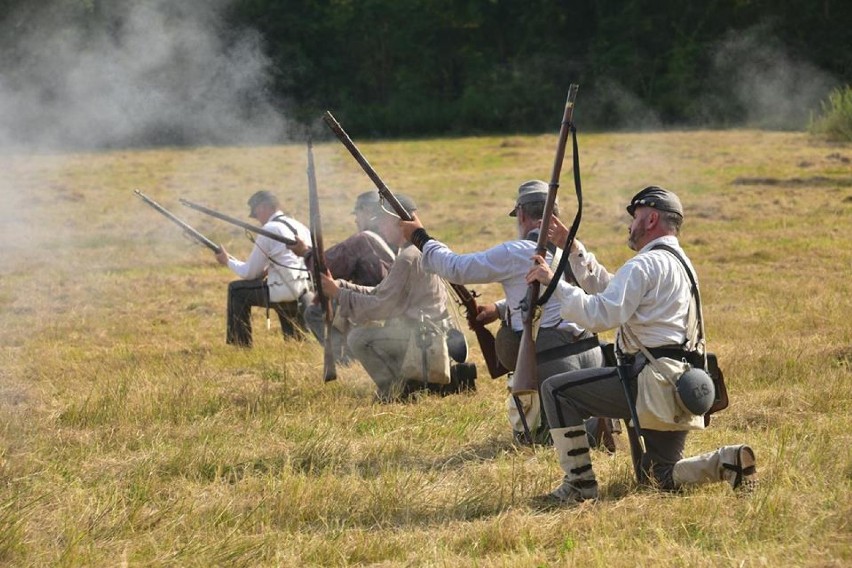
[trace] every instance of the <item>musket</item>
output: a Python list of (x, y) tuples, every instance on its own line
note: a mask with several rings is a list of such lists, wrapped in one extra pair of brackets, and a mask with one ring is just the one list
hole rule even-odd
[(296, 243), (296, 239), (290, 239), (279, 234), (268, 231), (256, 226), (219, 212), (188, 200), (182, 198), (178, 200), (183, 205), (242, 228), (245, 230), (264, 236), (287, 245), (292, 245)]
[[(540, 290), (540, 283), (535, 281), (529, 285), (526, 300), (526, 309), (523, 319), (523, 328), (516, 367), (512, 383), (512, 394), (538, 392), (539, 385), (533, 327)], [(563, 115), (547, 198), (541, 221), (541, 229), (537, 240), (536, 254), (544, 257), (547, 251), (548, 230), (555, 205), (567, 140), (571, 127), (578, 85), (570, 85)], [(567, 243), (564, 255), (570, 252), (571, 243)]]
[(161, 205), (138, 190), (134, 190), (134, 193), (142, 199), (146, 203), (172, 221), (184, 230), (185, 234), (189, 235), (193, 239), (207, 247), (215, 253), (221, 252), (221, 246), (215, 243), (198, 231), (163, 207)]
[(467, 322), (469, 327), (475, 334), (487, 366), (490, 376), (495, 379), (508, 373), (508, 369), (504, 367), (497, 356), (494, 336), (482, 322), (477, 320), (478, 308), (474, 292), (459, 284), (449, 283), (450, 288), (457, 299), (458, 304), (464, 308)]
[[(377, 188), (381, 198), (389, 203), (397, 215), (404, 221), (411, 221), (412, 217), (401, 204), (396, 197), (369, 163), (348, 135), (330, 112), (326, 110), (323, 119), (332, 131), (349, 151)], [(461, 285), (450, 284), (460, 299), (470, 300), (464, 304), (469, 325), (475, 332), (491, 376), (495, 378), (507, 372), (499, 363), (494, 345), (494, 338), (481, 322), (476, 322), (476, 304), (471, 292)]]
[(378, 189), (379, 194), (382, 199), (388, 201), (395, 212), (402, 220), (411, 222), (412, 218), (400, 203), (388, 187), (379, 176), (330, 112), (326, 110), (323, 119), (331, 130), (349, 151)]
[(337, 379), (332, 338), (333, 309), (331, 301), (322, 290), (321, 279), (322, 274), (331, 275), (326, 265), (324, 251), (321, 220), (312, 145), (310, 138), (307, 142), (307, 170), (310, 222), (310, 232), (313, 251), (311, 269), (315, 287), (317, 300), (322, 309), (325, 323), (325, 330), (323, 346), (324, 350), (324, 369), (323, 374), (324, 382), (332, 381)]

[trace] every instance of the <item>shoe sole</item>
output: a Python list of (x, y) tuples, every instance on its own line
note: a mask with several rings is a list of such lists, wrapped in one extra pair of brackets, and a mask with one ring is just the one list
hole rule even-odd
[(753, 489), (757, 486), (758, 480), (756, 470), (756, 460), (754, 452), (749, 446), (742, 446), (739, 450), (737, 456), (737, 465), (739, 469), (735, 478), (734, 489), (739, 490), (748, 491)]

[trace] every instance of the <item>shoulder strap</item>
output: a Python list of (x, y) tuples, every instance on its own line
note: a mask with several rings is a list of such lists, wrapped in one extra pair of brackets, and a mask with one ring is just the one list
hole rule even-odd
[(382, 249), (389, 254), (391, 258), (396, 258), (396, 254), (395, 254), (387, 243), (381, 236), (374, 232), (369, 230), (365, 230), (361, 232), (363, 233)]
[[(696, 346), (700, 346), (701, 342), (705, 340), (704, 329), (704, 322), (699, 289), (696, 279), (690, 267), (676, 249), (666, 244), (661, 243), (652, 247), (650, 250), (663, 250), (668, 252), (674, 256), (680, 263), (683, 267), (689, 279), (691, 286), (691, 294), (695, 300), (698, 323), (698, 332), (699, 336), (696, 342)], [(702, 356), (706, 358), (706, 348), (703, 349)], [(706, 359), (705, 361), (705, 369), (706, 367)]]
[(286, 219), (284, 215), (278, 215), (269, 220), (273, 222), (278, 222), (284, 224), (298, 239), (299, 234), (295, 227), (290, 223)]
[[(272, 258), (265, 250), (263, 253), (271, 264), (279, 267), (302, 272), (308, 272), (308, 269), (304, 266), (289, 266), (281, 263)], [(285, 219), (283, 215), (279, 215), (272, 218), (267, 222), (278, 222), (283, 224), (299, 239), (299, 234), (295, 227)], [(298, 275), (297, 279), (302, 279), (302, 277)], [(307, 276), (303, 277), (307, 279)]]
[(699, 295), (697, 282), (689, 266), (677, 250), (669, 245), (663, 243), (659, 243), (651, 248), (650, 250), (664, 250), (670, 253), (681, 263), (685, 270), (692, 286), (692, 294), (697, 297)]

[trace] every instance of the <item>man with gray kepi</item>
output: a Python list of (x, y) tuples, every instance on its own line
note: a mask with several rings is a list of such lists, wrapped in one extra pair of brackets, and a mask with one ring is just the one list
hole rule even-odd
[[(358, 232), (339, 243), (325, 250), (325, 263), (334, 278), (339, 278), (360, 286), (377, 286), (387, 275), (396, 255), (380, 233), (377, 224), (380, 209), (378, 193), (374, 190), (358, 195), (353, 211)], [(347, 365), (351, 359), (351, 352), (346, 344), (346, 335), (353, 324), (338, 317), (332, 330), (332, 343), (336, 361)], [(312, 303), (304, 311), (305, 322), (321, 344), (325, 336), (325, 321), (321, 306)], [(288, 247), (303, 258), (310, 269), (314, 260), (312, 248), (299, 238), (296, 243)]]
[[(652, 185), (635, 195), (626, 209), (631, 216), (628, 246), (638, 253), (613, 274), (608, 273), (578, 240), (573, 243), (569, 258), (580, 288), (560, 281), (555, 293), (562, 305), (561, 314), (595, 331), (617, 328), (616, 348), (630, 366), (625, 375), (632, 398), (628, 400), (616, 368), (588, 369), (554, 376), (543, 382), (542, 395), (560, 464), (564, 472), (563, 483), (551, 493), (534, 499), (537, 506), (569, 505), (597, 498), (598, 492), (582, 421), (591, 414), (631, 419), (630, 403), (634, 400), (645, 445), (641, 467), (647, 479), (661, 489), (674, 490), (693, 484), (726, 481), (735, 489), (752, 487), (757, 480), (754, 451), (747, 445), (726, 446), (700, 456), (682, 459), (687, 430), (704, 428), (704, 417), (696, 414), (694, 400), (679, 404), (675, 384), (692, 366), (699, 367), (705, 356), (699, 294), (695, 271), (677, 239), (684, 217), (681, 201), (674, 193)], [(537, 255), (526, 279), (548, 284), (553, 276), (545, 260)], [(564, 243), (568, 230), (556, 219), (549, 228), (549, 239)]]
[[(260, 235), (256, 239), (252, 250), (247, 260), (243, 262), (231, 257), (223, 246), (215, 259), (221, 264), (228, 267), (243, 280), (230, 282), (228, 290), (227, 331), (226, 340), (228, 344), (247, 347), (252, 346), (251, 306), (264, 307), (268, 310), (273, 309), (279, 318), (283, 335), (287, 337), (301, 337), (303, 306), (309, 304), (312, 298), (307, 270), (303, 260), (297, 256), (282, 242)], [(303, 224), (283, 214), (278, 199), (270, 191), (262, 190), (252, 194), (247, 203), (250, 209), (250, 217), (258, 220), (265, 231), (278, 234), (288, 239), (298, 238), (310, 240), (310, 232)]]
[[(335, 280), (322, 274), (322, 288), (326, 295), (338, 301), (338, 314), (359, 324), (382, 321), (383, 325), (360, 325), (351, 330), (347, 339), (348, 346), (376, 384), (376, 399), (381, 402), (393, 402), (406, 397), (408, 377), (404, 376), (403, 364), (414, 337), (422, 324), (421, 319), (436, 329), (447, 330), (450, 325), (446, 308), (446, 293), (439, 278), (424, 271), (421, 265), (421, 252), (415, 247), (407, 244), (399, 226), (399, 217), (383, 208), (378, 217), (378, 227), (390, 246), (400, 249), (386, 278), (375, 287), (359, 286), (343, 280)], [(416, 204), (408, 196), (396, 194), (398, 201), (410, 215), (416, 210)], [(443, 334), (438, 340), (445, 341)], [(449, 368), (448, 357), (445, 366)]]
[[(419, 220), (401, 223), (408, 239), (423, 250), (423, 268), (457, 284), (469, 284), (499, 282), (502, 286), (506, 298), (494, 303), (481, 306), (477, 319), (487, 324), (500, 318), (503, 324), (496, 336), (496, 351), (501, 363), (510, 370), (515, 369), (523, 326), (521, 305), (525, 300), (529, 286), (525, 280), (536, 245), (549, 185), (539, 180), (530, 180), (520, 185), (515, 205), (508, 215), (516, 218), (517, 238), (500, 244), (481, 252), (460, 255), (453, 252), (444, 244), (428, 236)], [(543, 307), (536, 343), (537, 369), (540, 382), (552, 375), (572, 370), (602, 366), (603, 360), (597, 337), (575, 324), (560, 318), (558, 301), (549, 301)], [(519, 395), (526, 424), (533, 436), (533, 442), (544, 443), (548, 435), (547, 422), (541, 417), (539, 393)], [(525, 435), (522, 417), (517, 408), (515, 397), (509, 396), (507, 402), (508, 415), (516, 442), (525, 443)], [(590, 434), (594, 434), (596, 429), (590, 423)], [(559, 214), (556, 206), (554, 214)]]

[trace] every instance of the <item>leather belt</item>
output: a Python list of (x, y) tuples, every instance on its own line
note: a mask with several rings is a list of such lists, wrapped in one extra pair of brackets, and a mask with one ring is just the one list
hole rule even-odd
[(685, 360), (692, 365), (696, 367), (703, 367), (703, 360), (699, 353), (687, 351), (679, 347), (658, 347), (646, 349), (656, 358), (664, 357), (676, 360)]
[(576, 341), (572, 343), (561, 346), (537, 353), (536, 360), (538, 364), (546, 363), (552, 361), (581, 353), (591, 349), (599, 347), (599, 341), (597, 335), (593, 335)]

